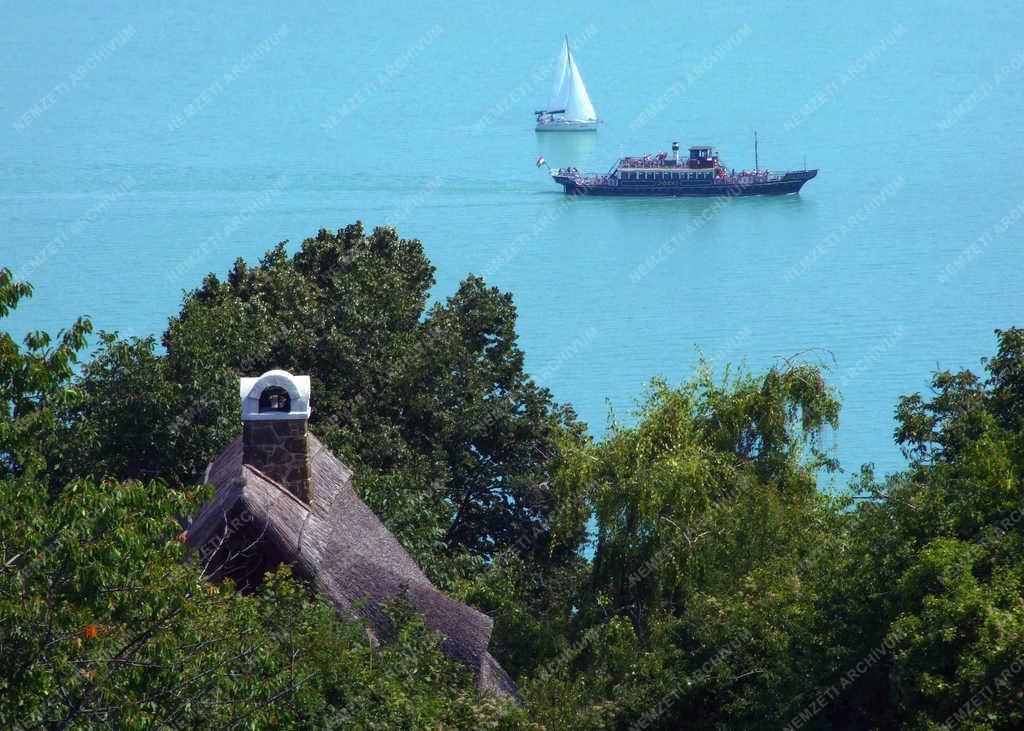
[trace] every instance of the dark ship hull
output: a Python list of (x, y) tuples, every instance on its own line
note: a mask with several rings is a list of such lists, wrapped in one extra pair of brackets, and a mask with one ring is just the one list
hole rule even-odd
[[(679, 142), (672, 142), (672, 157), (667, 151), (655, 155), (621, 157), (606, 175), (583, 175), (574, 167), (549, 171), (553, 179), (564, 188), (565, 193), (572, 195), (694, 197), (728, 197), (762, 195), (782, 195), (798, 193), (805, 183), (817, 175), (817, 169), (773, 173), (757, 166), (756, 141), (755, 135), (755, 169), (738, 171), (723, 166), (717, 152), (711, 146), (705, 145), (690, 147), (688, 159), (681, 157)], [(546, 164), (541, 156), (537, 165)]]
[(763, 195), (781, 195), (797, 193), (806, 182), (817, 175), (817, 170), (790, 171), (770, 179), (765, 176), (739, 176), (718, 178), (710, 182), (668, 181), (625, 181), (605, 176), (606, 179), (596, 178), (582, 178), (577, 175), (553, 173), (552, 178), (562, 186), (566, 194), (604, 196), (725, 197)]

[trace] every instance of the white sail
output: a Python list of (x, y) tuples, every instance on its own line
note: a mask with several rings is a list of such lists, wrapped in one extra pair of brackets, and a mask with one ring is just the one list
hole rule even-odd
[(568, 56), (568, 70), (566, 81), (567, 90), (566, 97), (565, 114), (570, 120), (587, 121), (595, 121), (597, 117), (596, 112), (592, 104), (577, 66), (571, 56)]
[(560, 62), (555, 73), (553, 90), (549, 102), (548, 110), (565, 110), (565, 119), (575, 121), (595, 121), (597, 116), (586, 89), (578, 68), (572, 56), (566, 39), (563, 44)]
[(565, 109), (567, 98), (566, 78), (568, 73), (569, 50), (567, 39), (563, 45), (558, 65), (555, 71), (554, 80), (551, 96), (549, 97), (548, 110), (556, 110)]

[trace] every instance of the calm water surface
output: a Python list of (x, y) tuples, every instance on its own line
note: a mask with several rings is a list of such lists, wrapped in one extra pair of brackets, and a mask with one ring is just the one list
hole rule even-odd
[[(755, 370), (800, 352), (832, 362), (845, 402), (840, 430), (829, 437), (847, 469), (869, 460), (890, 471), (902, 463), (891, 437), (897, 395), (925, 388), (932, 369), (974, 366), (994, 348), (993, 328), (1024, 323), (1021, 208), (1024, 153), (1019, 138), (1024, 76), (1019, 5), (1012, 3), (858, 3), (849, 8), (809, 2), (766, 8), (760, 3), (663, 3), (655, 8), (597, 1), (580, 4), (434, 4), (249, 3), (244, 9), (209, 10), (206, 3), (186, 3), (173, 10), (110, 2), (102, 6), (4, 3), (0, 68), (0, 260), (35, 283), (36, 295), (13, 319), (14, 330), (58, 329), (83, 312), (99, 327), (141, 334), (162, 330), (182, 297), (208, 271), (224, 272), (237, 255), (253, 259), (280, 240), (300, 241), (322, 227), (395, 222), (403, 235), (421, 238), (438, 272), (437, 296), (444, 297), (471, 271), (515, 294), (529, 368), (601, 434), (610, 408), (625, 421), (652, 375), (678, 382), (692, 372), (698, 347), (721, 363), (743, 360)], [(759, 131), (762, 168), (818, 167), (821, 172), (798, 197), (738, 200), (709, 213), (710, 201), (589, 199), (571, 206), (533, 161), (542, 154), (553, 164), (604, 172), (618, 155), (667, 150), (672, 140), (716, 145), (732, 167), (753, 167), (752, 131)], [(545, 136), (534, 134), (531, 114), (549, 95), (545, 68), (565, 33), (580, 40), (576, 58), (604, 125), (596, 135)], [(970, 262), (956, 257), (985, 234)]]

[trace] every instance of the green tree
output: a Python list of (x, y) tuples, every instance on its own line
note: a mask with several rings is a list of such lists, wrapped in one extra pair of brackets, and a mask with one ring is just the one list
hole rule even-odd
[(951, 720), (960, 728), (1006, 729), (1019, 727), (1024, 720), (1019, 688), (1024, 687), (1024, 485), (1024, 431), (1020, 416), (1024, 398), (1019, 367), (1024, 360), (1023, 331), (1014, 328), (997, 332), (998, 355), (984, 362), (987, 378), (969, 371), (935, 373), (930, 398), (917, 394), (900, 399), (896, 436), (912, 459), (908, 469), (881, 482), (867, 480), (862, 488), (868, 497), (857, 513), (849, 535), (861, 546), (863, 561), (844, 567), (854, 579), (853, 587), (877, 599), (862, 609), (860, 623), (877, 639), (881, 633), (895, 646), (890, 702), (898, 708), (906, 724), (928, 729)]
[(396, 635), (374, 647), (361, 622), (339, 620), (334, 608), (291, 577), (286, 567), (268, 578), (256, 594), (241, 595), (228, 583), (217, 586), (203, 579), (199, 566), (186, 559), (176, 516), (193, 512), (207, 495), (170, 491), (159, 484), (73, 482), (54, 500), (47, 500), (45, 486), (24, 477), (6, 479), (0, 490), (0, 726), (7, 728), (222, 728), (236, 725), (252, 728), (496, 728), (500, 722), (513, 723), (519, 712), (505, 703), (479, 697), (468, 670), (443, 656), (439, 641), (400, 600), (391, 610)]
[(178, 409), (172, 386), (167, 379), (164, 359), (156, 353), (154, 337), (118, 339), (115, 333), (100, 332), (98, 351), (83, 366), (75, 384), (77, 397), (62, 413), (64, 460), (50, 473), (66, 481), (75, 477), (86, 477), (97, 480), (111, 475), (135, 479), (156, 477), (186, 477), (177, 465), (180, 434), (175, 422)]
[[(7, 331), (0, 332), (0, 477), (45, 471), (48, 464), (52, 465), (60, 451), (60, 445), (55, 436), (58, 415), (76, 394), (67, 388), (80, 350), (86, 345), (86, 337), (91, 331), (91, 322), (86, 318), (78, 318), (70, 328), (59, 333), (55, 344), (52, 336), (40, 331), (29, 332), (24, 338), (23, 350)], [(32, 296), (32, 288), (28, 283), (15, 281), (9, 269), (3, 267), (0, 271), (0, 319), (6, 318), (22, 299)]]
[[(394, 635), (372, 645), (363, 622), (339, 618), (334, 607), (316, 596), (285, 567), (268, 577), (255, 594), (242, 595), (228, 582), (215, 586), (204, 579), (201, 568), (183, 552), (182, 521), (210, 497), (208, 490), (169, 490), (160, 482), (70, 480), (52, 491), (47, 466), (73, 475), (69, 464), (81, 460), (98, 474), (174, 464), (166, 422), (184, 412), (165, 414), (165, 405), (174, 402), (173, 382), (165, 377), (167, 360), (155, 353), (152, 338), (124, 341), (103, 333), (99, 352), (72, 384), (72, 366), (89, 324), (81, 320), (74, 334), (62, 334), (60, 346), (50, 350), (46, 334), (31, 334), (23, 354), (3, 332), (5, 381), (4, 472), (0, 477), (0, 727), (13, 728), (279, 727), (284, 728), (514, 728), (523, 720), (521, 711), (503, 701), (480, 697), (468, 669), (444, 656), (440, 637), (426, 629), (409, 605), (400, 600), (390, 607)], [(4, 275), (0, 279), (4, 314), (31, 290)]]
[(322, 230), (290, 257), (281, 243), (252, 267), (239, 260), (223, 282), (211, 274), (187, 298), (162, 339), (167, 354), (157, 354), (150, 338), (123, 342), (104, 337), (98, 357), (84, 370), (78, 386), (86, 399), (65, 418), (83, 436), (71, 466), (76, 474), (119, 477), (155, 476), (186, 485), (238, 433), (237, 378), (275, 368), (310, 374), (313, 381), (312, 431), (356, 471), (358, 488), (437, 581), (446, 584), (504, 550), (513, 550), (539, 566), (574, 553), (583, 535), (583, 518), (554, 546), (550, 515), (557, 509), (549, 485), (561, 439), (579, 439), (583, 429), (570, 409), (560, 407), (526, 375), (515, 329), (516, 313), (510, 296), (470, 276), (449, 299), (428, 305), (434, 274), (419, 241), (400, 239), (392, 228), (380, 228), (368, 234), (356, 223), (335, 233)]
[[(607, 438), (595, 444), (575, 418), (525, 374), (512, 298), (470, 275), (447, 299), (430, 301), (433, 271), (419, 242), (355, 225), (306, 240), (293, 257), (279, 244), (252, 267), (239, 260), (223, 282), (211, 274), (186, 299), (161, 341), (102, 333), (97, 354), (74, 373), (90, 324), (83, 318), (56, 339), (32, 332), (20, 348), (6, 332), (0, 339), (0, 726), (232, 726), (302, 728), (808, 728), (1015, 729), (1024, 722), (1024, 329), (996, 330), (997, 348), (980, 375), (970, 371), (934, 373), (931, 392), (899, 399), (895, 438), (909, 460), (905, 470), (878, 479), (866, 464), (844, 493), (826, 496), (818, 488), (839, 466), (821, 443), (840, 418), (838, 402), (818, 366), (786, 362), (757, 375), (729, 370), (717, 381), (706, 368), (677, 389), (657, 380), (633, 427), (612, 424)], [(314, 376), (313, 432), (357, 471), (357, 489), (443, 589), (495, 617), (492, 650), (522, 685), (526, 709), (478, 696), (467, 669), (448, 660), (405, 600), (390, 606), (395, 635), (371, 646), (360, 623), (344, 619), (283, 568), (250, 595), (207, 583), (182, 551), (180, 522), (209, 495), (189, 488), (202, 466), (239, 433), (236, 378), (278, 367)], [(0, 318), (32, 291), (0, 270)], [(593, 562), (580, 555), (589, 519), (595, 528)], [(106, 476), (168, 479), (180, 489), (130, 480), (102, 480)]]
[[(742, 375), (717, 385), (707, 370), (679, 390), (657, 382), (635, 429), (614, 428), (610, 437), (589, 458), (576, 459), (575, 470), (564, 474), (572, 493), (584, 492), (594, 509), (598, 533), (594, 569), (594, 586), (630, 613), (640, 633), (644, 634), (644, 616), (649, 610), (684, 601), (687, 583), (705, 567), (690, 564), (691, 549), (710, 535), (726, 535), (737, 547), (733, 569), (715, 580), (731, 582), (757, 565), (786, 538), (769, 532), (776, 521), (752, 525), (732, 524), (732, 534), (722, 529), (731, 508), (750, 500), (767, 500), (755, 509), (775, 513), (816, 499), (816, 468), (833, 465), (816, 445), (824, 428), (838, 424), (838, 405), (816, 367), (802, 366), (772, 369), (760, 378)], [(725, 567), (713, 566), (711, 576)]]
[(568, 505), (579, 495), (593, 508), (598, 533), (590, 589), (576, 598), (579, 606), (558, 648), (541, 661), (542, 675), (523, 686), (537, 715), (553, 727), (664, 728), (776, 728), (801, 707), (808, 692), (807, 678), (822, 673), (818, 654), (811, 649), (827, 630), (827, 619), (815, 611), (815, 596), (802, 585), (802, 575), (818, 570), (815, 555), (820, 546), (838, 544), (838, 508), (816, 490), (817, 470), (836, 466), (819, 445), (823, 431), (838, 424), (838, 404), (817, 367), (789, 363), (756, 377), (743, 373), (715, 382), (707, 369), (678, 389), (657, 381), (633, 428), (614, 425), (606, 441), (569, 457), (554, 484)]

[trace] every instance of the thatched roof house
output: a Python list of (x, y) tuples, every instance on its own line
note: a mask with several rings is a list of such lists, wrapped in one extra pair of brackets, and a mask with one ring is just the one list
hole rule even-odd
[(187, 545), (198, 550), (208, 574), (214, 578), (233, 577), (241, 586), (254, 586), (268, 569), (287, 561), (343, 612), (359, 599), (368, 599), (358, 612), (369, 620), (376, 635), (387, 635), (390, 624), (380, 605), (404, 590), (425, 617), (425, 625), (443, 635), (445, 653), (473, 668), (481, 690), (515, 697), (516, 685), (487, 650), (493, 623), (489, 617), (440, 593), (390, 532), (352, 489), (352, 472), (308, 431), (310, 385), (308, 376), (293, 376), (284, 371), (270, 371), (259, 378), (241, 379), (243, 433), (207, 469), (204, 480), (216, 487), (213, 499), (196, 513), (187, 532)]

